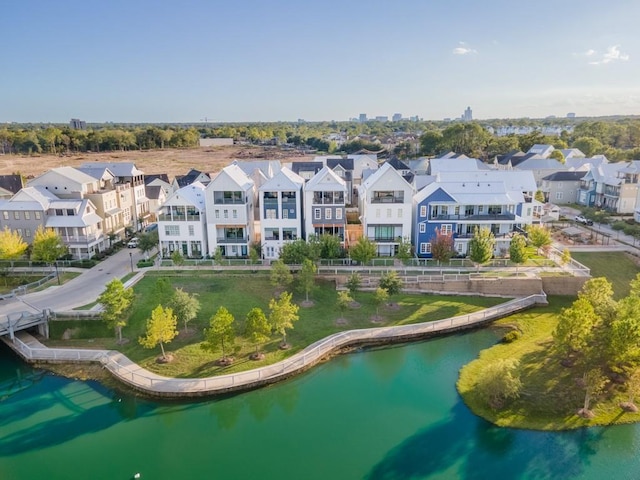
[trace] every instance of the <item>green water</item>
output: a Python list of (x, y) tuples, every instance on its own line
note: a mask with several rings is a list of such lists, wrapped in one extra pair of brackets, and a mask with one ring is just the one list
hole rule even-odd
[(75, 382), (49, 375), (36, 375), (4, 348), (0, 352), (0, 479), (129, 479), (139, 472), (142, 479), (407, 479), (569, 479), (640, 479), (640, 425), (600, 428), (557, 434), (498, 429), (472, 415), (458, 397), (454, 388), (459, 368), (496, 340), (491, 331), (485, 330), (390, 349), (362, 352), (339, 357), (289, 382), (219, 400), (182, 404), (159, 404), (121, 395), (92, 382)]

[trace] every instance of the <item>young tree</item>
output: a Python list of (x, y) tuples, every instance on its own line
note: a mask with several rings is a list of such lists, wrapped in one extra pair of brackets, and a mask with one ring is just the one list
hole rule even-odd
[(578, 298), (584, 298), (592, 305), (595, 312), (598, 317), (598, 321), (603, 322), (608, 326), (614, 318), (616, 303), (613, 297), (613, 288), (611, 283), (604, 277), (592, 278), (586, 282), (578, 293)]
[(303, 262), (302, 267), (298, 274), (298, 286), (300, 290), (305, 294), (306, 298), (306, 302), (309, 302), (309, 292), (314, 288), (315, 284), (315, 277), (317, 270), (316, 266), (310, 259), (305, 259)]
[(455, 254), (453, 236), (442, 234), (437, 227), (435, 231), (436, 235), (430, 239), (431, 245), (431, 253), (433, 258), (440, 264), (449, 261)]
[(246, 317), (245, 331), (245, 335), (249, 337), (252, 343), (254, 343), (256, 347), (256, 351), (251, 357), (256, 360), (259, 356), (259, 346), (269, 340), (271, 332), (271, 327), (262, 309), (255, 307), (249, 311)]
[(336, 236), (327, 234), (323, 234), (318, 240), (319, 246), (319, 257), (325, 259), (331, 259), (340, 258), (344, 256), (343, 249), (340, 243), (340, 239)]
[[(46, 229), (41, 226), (39, 226), (35, 232), (31, 250), (31, 260), (36, 261), (43, 262), (49, 265), (55, 264), (56, 270), (57, 273), (57, 265), (56, 260), (67, 253), (67, 247), (63, 242), (60, 236), (52, 229)], [(60, 283), (59, 276), (58, 278), (58, 283)]]
[(551, 237), (549, 230), (545, 227), (541, 225), (529, 225), (526, 230), (527, 232), (529, 242), (537, 249), (546, 249), (550, 246), (552, 242)]
[(214, 262), (216, 266), (218, 266), (222, 265), (223, 259), (224, 259), (221, 247), (217, 247), (214, 253)]
[(570, 252), (566, 247), (562, 252), (560, 259), (561, 265), (563, 266), (568, 264), (571, 260), (571, 254)]
[(157, 229), (150, 232), (142, 233), (138, 235), (138, 248), (147, 258), (149, 252), (158, 246), (159, 242), (159, 235)]
[(638, 273), (634, 279), (630, 282), (630, 291), (629, 295), (632, 296), (640, 297), (640, 273)]
[(537, 190), (534, 197), (536, 201), (543, 203), (545, 203), (545, 199), (544, 194), (541, 190)]
[(527, 244), (526, 240), (521, 234), (516, 234), (512, 237), (509, 249), (510, 261), (516, 264), (516, 275), (518, 272), (518, 268), (519, 264), (525, 263), (528, 258)]
[(148, 349), (153, 348), (157, 345), (160, 344), (163, 360), (167, 359), (164, 348), (164, 343), (169, 343), (178, 333), (176, 326), (178, 321), (171, 308), (164, 309), (162, 305), (158, 305), (151, 313), (151, 317), (147, 320), (146, 329), (146, 336), (138, 338), (139, 344)]
[(390, 271), (382, 274), (379, 281), (379, 287), (387, 291), (389, 296), (393, 296), (401, 292), (403, 285), (402, 279), (398, 275), (397, 271)]
[(119, 342), (122, 343), (122, 327), (126, 326), (127, 322), (127, 314), (133, 300), (133, 290), (129, 288), (125, 289), (123, 283), (118, 279), (114, 279), (106, 285), (106, 287), (97, 300), (103, 307), (102, 318), (107, 324), (108, 328), (114, 328)]
[(197, 315), (201, 308), (201, 304), (197, 298), (197, 294), (190, 294), (181, 288), (177, 288), (174, 292), (169, 304), (173, 310), (178, 320), (183, 322), (185, 334), (188, 332), (188, 322), (194, 319)]
[(293, 329), (293, 323), (299, 319), (298, 313), (299, 307), (291, 302), (292, 294), (287, 292), (283, 292), (278, 299), (271, 299), (269, 303), (270, 314), (269, 317), (269, 322), (275, 332), (279, 333), (283, 338), (281, 346), (286, 346), (286, 331), (289, 329)]
[(172, 285), (170, 280), (166, 277), (160, 277), (155, 281), (153, 288), (153, 297), (155, 301), (164, 306), (168, 306), (171, 301), (173, 297), (175, 292)]
[(184, 257), (179, 250), (175, 250), (171, 255), (171, 259), (174, 265), (177, 266), (181, 266), (183, 265), (185, 260)]
[(395, 256), (405, 264), (412, 256), (412, 247), (411, 243), (408, 238), (404, 237), (406, 238), (402, 238), (398, 246), (398, 251)]
[(375, 292), (374, 297), (374, 302), (376, 306), (376, 314), (378, 317), (379, 313), (379, 306), (387, 302), (389, 297), (389, 294), (387, 290), (383, 288), (379, 287), (378, 287)]
[(489, 365), (480, 373), (477, 379), (476, 388), (478, 393), (491, 408), (496, 409), (501, 408), (506, 400), (518, 397), (522, 386), (518, 372), (519, 364), (518, 360), (512, 359), (499, 359)]
[(624, 298), (619, 301), (615, 310), (615, 317), (611, 325), (610, 360), (619, 364), (626, 364), (637, 365), (640, 358), (640, 297), (631, 295)]
[(361, 285), (362, 281), (360, 274), (357, 272), (352, 272), (348, 278), (346, 284), (346, 286), (349, 291), (351, 296), (355, 298), (355, 294), (359, 289)]
[[(5, 226), (4, 230), (0, 231), (0, 260), (9, 261), (14, 260), (22, 256), (29, 246), (22, 240), (22, 238), (19, 233), (11, 230), (6, 226)], [(5, 278), (5, 285), (7, 285), (7, 277), (9, 270), (8, 266), (7, 268), (2, 268), (2, 274)]]
[(493, 234), (489, 229), (484, 227), (479, 229), (476, 227), (474, 234), (469, 243), (469, 257), (477, 266), (479, 272), (479, 267), (491, 260), (494, 251), (495, 243), (495, 238)]
[(232, 344), (235, 338), (235, 334), (233, 326), (234, 318), (232, 314), (224, 307), (220, 307), (216, 313), (210, 320), (210, 328), (204, 330), (205, 341), (201, 344), (201, 348), (205, 350), (214, 353), (219, 346), (222, 351), (222, 356), (221, 361), (226, 362), (227, 360), (225, 348), (227, 344)]
[(342, 315), (344, 315), (344, 313), (349, 306), (353, 301), (353, 298), (350, 296), (349, 291), (339, 291), (338, 294), (337, 301), (337, 305)]
[(293, 281), (293, 277), (288, 266), (280, 260), (277, 260), (272, 263), (271, 268), (270, 281), (272, 285), (278, 288), (286, 289)]
[(366, 264), (372, 260), (377, 254), (376, 244), (367, 238), (368, 237), (363, 236), (358, 240), (356, 244), (351, 247), (349, 251), (350, 257), (361, 264)]
[(292, 242), (288, 242), (281, 248), (280, 255), (280, 259), (283, 263), (291, 265), (301, 265), (305, 259), (308, 259), (315, 262), (319, 256), (319, 244), (317, 241), (311, 242), (307, 242), (301, 238)]

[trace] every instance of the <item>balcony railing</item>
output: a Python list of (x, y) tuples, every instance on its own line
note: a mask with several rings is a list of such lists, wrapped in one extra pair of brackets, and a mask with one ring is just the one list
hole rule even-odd
[(369, 236), (368, 238), (373, 241), (381, 243), (399, 243), (403, 240), (399, 237), (389, 236), (372, 236), (374, 237)]
[(505, 213), (493, 214), (477, 214), (469, 215), (461, 214), (457, 215), (453, 214), (449, 215), (431, 215), (429, 219), (432, 220), (437, 220), (450, 221), (459, 220), (482, 221), (486, 220), (507, 221), (515, 221), (515, 213), (505, 212)]
[(214, 202), (215, 205), (240, 205), (245, 204), (245, 201), (242, 199), (215, 199)]
[(94, 234), (88, 235), (81, 235), (67, 236), (63, 235), (60, 237), (64, 243), (70, 244), (79, 243), (85, 244), (97, 241), (101, 236)]
[(158, 214), (158, 221), (200, 221), (200, 215), (179, 215), (179, 214), (171, 216), (166, 214)]
[(375, 197), (371, 199), (371, 203), (374, 204), (400, 204), (404, 203), (404, 197), (383, 197), (375, 198)]
[(217, 239), (217, 243), (221, 244), (241, 244), (249, 242), (247, 237), (220, 237), (218, 238)]

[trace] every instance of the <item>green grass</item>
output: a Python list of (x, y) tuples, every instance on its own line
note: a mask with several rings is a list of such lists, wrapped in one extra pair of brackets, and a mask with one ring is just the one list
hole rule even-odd
[[(184, 275), (162, 275), (170, 280), (173, 286), (198, 295), (202, 308), (198, 318), (188, 324), (192, 334), (181, 334), (164, 348), (175, 354), (175, 360), (167, 364), (156, 364), (155, 360), (160, 352), (159, 347), (151, 350), (143, 349), (136, 340), (145, 333), (146, 321), (158, 301), (154, 296), (154, 285), (160, 276), (151, 271), (134, 288), (136, 295), (128, 326), (123, 329), (123, 335), (131, 340), (126, 345), (116, 346), (112, 331), (80, 330), (73, 341), (52, 340), (47, 343), (53, 346), (68, 345), (114, 349), (119, 350), (146, 368), (163, 375), (178, 377), (203, 377), (246, 370), (277, 362), (294, 354), (310, 344), (331, 334), (345, 330), (379, 326), (408, 324), (442, 319), (475, 311), (504, 302), (500, 298), (446, 296), (401, 294), (391, 299), (398, 307), (380, 307), (380, 315), (385, 320), (380, 324), (373, 324), (370, 318), (376, 314), (373, 302), (373, 293), (361, 292), (356, 296), (359, 308), (350, 309), (342, 315), (336, 306), (337, 294), (333, 283), (319, 280), (309, 298), (315, 302), (314, 306), (298, 310), (300, 319), (286, 337), (292, 348), (286, 351), (278, 350), (280, 338), (276, 336), (260, 349), (267, 355), (263, 361), (250, 361), (247, 356), (256, 348), (240, 336), (244, 330), (245, 316), (252, 307), (261, 307), (268, 316), (268, 303), (275, 293), (266, 276), (250, 275), (207, 274), (191, 271)], [(215, 364), (222, 352), (209, 353), (201, 349), (204, 328), (220, 306), (225, 306), (235, 317), (238, 336), (234, 354), (236, 361), (229, 367), (220, 367)], [(52, 322), (51, 337), (59, 340), (66, 328), (75, 328), (74, 323)], [(346, 318), (346, 326), (337, 325), (336, 320), (341, 317)], [(300, 294), (294, 294), (294, 301), (301, 302), (305, 298)], [(94, 324), (99, 322), (84, 320), (77, 324)]]
[[(516, 326), (524, 333), (521, 338), (510, 344), (500, 343), (481, 352), (478, 358), (462, 368), (457, 387), (465, 402), (474, 413), (499, 426), (539, 430), (563, 430), (589, 426), (636, 422), (640, 421), (640, 414), (623, 413), (618, 405), (628, 397), (618, 388), (611, 388), (606, 395), (590, 405), (596, 416), (592, 419), (583, 419), (575, 414), (582, 405), (585, 392), (577, 386), (576, 381), (583, 372), (560, 365), (557, 357), (550, 354), (553, 330), (561, 308), (569, 306), (573, 302), (573, 297), (549, 297), (549, 306), (519, 313), (498, 321), (494, 324)], [(523, 386), (520, 398), (509, 402), (502, 410), (492, 410), (476, 393), (474, 389), (476, 379), (485, 366), (502, 358), (512, 358), (520, 360), (521, 379)]]
[(640, 272), (640, 268), (632, 261), (629, 255), (622, 252), (572, 252), (572, 257), (577, 261), (585, 265), (590, 268), (592, 277), (606, 277), (613, 285), (615, 298), (619, 299), (629, 294), (629, 283)]
[[(39, 275), (14, 273), (0, 280), (0, 294), (8, 293), (20, 286), (39, 281), (47, 275)], [(51, 286), (57, 285), (57, 281), (55, 277), (38, 287), (29, 289), (29, 293), (43, 290)], [(78, 272), (65, 272), (60, 274), (60, 282), (63, 284), (72, 279), (80, 275)]]

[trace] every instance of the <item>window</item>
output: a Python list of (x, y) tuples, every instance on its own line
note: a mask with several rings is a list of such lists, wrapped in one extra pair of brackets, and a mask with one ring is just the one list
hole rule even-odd
[(26, 211), (24, 213), (25, 220), (30, 220), (30, 212)]
[(381, 214), (379, 207), (378, 209), (376, 209), (375, 213), (375, 217), (378, 218), (380, 218)]
[(422, 205), (421, 207), (420, 205), (420, 217), (426, 217), (427, 213), (427, 209), (426, 205)]
[(330, 208), (325, 208), (325, 219), (329, 220), (332, 219), (332, 209)]
[(493, 215), (498, 215), (502, 213), (502, 207), (500, 206), (494, 205), (490, 205), (488, 208), (488, 214)]
[(41, 213), (39, 212), (35, 212), (35, 218), (36, 220), (40, 220), (41, 218)]
[(31, 229), (25, 229), (25, 234), (27, 238), (31, 237)]
[(265, 228), (265, 240), (279, 240), (279, 229), (277, 228)]
[(75, 210), (71, 209), (67, 209), (66, 212), (67, 215), (70, 216), (74, 216), (75, 214)]
[(180, 234), (180, 230), (178, 225), (165, 225), (165, 235), (168, 236), (179, 236)]
[(228, 219), (229, 217), (229, 213), (227, 209), (223, 210), (223, 217), (224, 219)]
[(188, 228), (189, 237), (190, 236), (195, 236), (195, 230), (193, 225), (189, 225)]
[(420, 253), (423, 254), (430, 254), (431, 252), (431, 243), (420, 243)]
[(464, 245), (463, 243), (456, 243), (455, 246), (456, 251), (460, 254), (463, 253), (463, 249)]
[(19, 220), (20, 219), (20, 215), (18, 211), (14, 211), (14, 218), (15, 220)]
[(531, 216), (531, 212), (532, 212), (531, 208), (527, 208), (527, 216)]
[(452, 231), (452, 224), (445, 224), (441, 225), (441, 230), (440, 230), (442, 235), (451, 235)]
[(221, 210), (217, 209), (215, 211), (215, 218), (218, 219), (220, 218), (220, 211)]
[(283, 236), (283, 240), (295, 240), (297, 239), (297, 235), (296, 230), (295, 228), (283, 228), (282, 234)]
[(403, 217), (402, 208), (398, 208), (397, 211), (397, 218), (401, 218)]
[(265, 218), (268, 219), (277, 219), (277, 213), (276, 209), (267, 209), (266, 212)]
[(3, 216), (4, 220), (8, 220), (9, 218), (9, 212), (7, 211), (3, 211)]
[(392, 209), (388, 208), (386, 211), (386, 217), (388, 218), (392, 218)]
[(343, 218), (343, 212), (342, 208), (337, 208), (335, 212), (335, 219), (338, 220), (342, 220)]
[(235, 219), (239, 218), (238, 217), (237, 209), (233, 209), (232, 212), (232, 217)]
[(478, 208), (478, 214), (483, 214), (484, 212), (484, 205), (479, 205)]
[[(61, 209), (56, 209), (55, 211), (55, 215), (58, 216), (62, 216), (63, 214), (63, 210)], [(16, 218), (18, 218), (17, 216)]]
[(420, 223), (419, 226), (419, 233), (426, 233), (426, 224), (424, 223)]
[(454, 213), (457, 217), (460, 213), (460, 206), (455, 206), (454, 211)]
[(284, 219), (288, 219), (289, 217), (289, 210), (287, 209), (283, 209), (282, 212), (282, 218)]
[(558, 191), (557, 193), (556, 191), (556, 200), (562, 200), (563, 198), (563, 193), (562, 191)]
[(17, 232), (20, 237), (23, 237), (23, 230), (20, 228), (19, 229), (18, 227)]
[(314, 208), (314, 219), (316, 220), (320, 220), (321, 218), (321, 209), (319, 208)]

